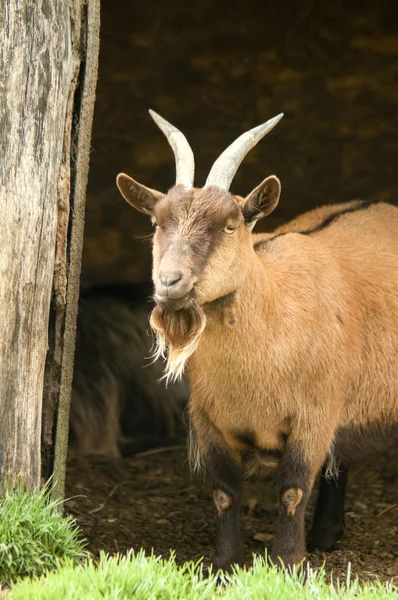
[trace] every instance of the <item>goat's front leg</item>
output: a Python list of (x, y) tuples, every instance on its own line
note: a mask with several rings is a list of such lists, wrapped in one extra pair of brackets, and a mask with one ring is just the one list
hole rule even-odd
[(305, 510), (312, 487), (310, 466), (305, 458), (302, 448), (297, 444), (293, 444), (287, 451), (281, 460), (278, 471), (278, 490), (280, 501), (280, 512), (275, 536), (271, 554), (272, 561), (277, 565), (282, 561), (287, 568), (299, 563), (305, 556), (305, 535), (304, 522)]
[(313, 486), (314, 480), (326, 457), (333, 434), (332, 428), (328, 431), (310, 431), (292, 432), (287, 441), (286, 450), (278, 468), (278, 490), (280, 501), (280, 511), (274, 543), (272, 549), (271, 558), (274, 564), (280, 564), (280, 558), (286, 567), (291, 567), (301, 562), (305, 555), (305, 509)]
[(221, 569), (230, 571), (233, 564), (239, 564), (242, 559), (242, 545), (240, 527), (240, 516), (242, 481), (241, 469), (222, 447), (213, 446), (207, 454), (208, 469), (212, 478), (213, 497), (217, 511), (217, 528), (215, 552), (213, 559), (213, 565), (216, 570)]

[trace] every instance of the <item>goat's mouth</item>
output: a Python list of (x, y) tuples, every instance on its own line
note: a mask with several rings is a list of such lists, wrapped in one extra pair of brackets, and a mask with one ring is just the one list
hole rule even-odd
[(183, 295), (179, 297), (174, 297), (167, 295), (160, 294), (155, 292), (154, 298), (156, 305), (165, 310), (173, 312), (187, 308), (191, 305), (194, 299), (194, 288), (192, 287), (188, 292)]

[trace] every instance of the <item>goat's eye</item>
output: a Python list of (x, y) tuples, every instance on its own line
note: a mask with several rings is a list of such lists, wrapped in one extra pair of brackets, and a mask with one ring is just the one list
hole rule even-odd
[(234, 233), (236, 229), (235, 227), (228, 225), (224, 227), (223, 232), (230, 235)]

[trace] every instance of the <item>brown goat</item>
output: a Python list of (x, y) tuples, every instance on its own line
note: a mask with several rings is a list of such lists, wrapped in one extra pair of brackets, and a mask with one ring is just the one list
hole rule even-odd
[[(275, 176), (268, 177), (245, 198), (230, 194), (229, 185), (244, 155), (278, 121), (278, 117), (244, 135), (233, 143), (214, 164), (204, 188), (193, 188), (193, 156), (183, 135), (157, 115), (152, 114), (176, 152), (177, 184), (165, 195), (140, 185), (125, 174), (118, 175), (117, 184), (124, 198), (138, 210), (150, 215), (156, 227), (153, 243), (153, 275), (156, 305), (150, 321), (159, 341), (159, 352), (167, 354), (167, 376), (172, 378), (185, 372), (190, 383), (191, 463), (194, 469), (205, 467), (211, 472), (218, 517), (218, 528), (214, 565), (226, 569), (241, 559), (239, 512), (243, 476), (263, 467), (277, 467), (280, 511), (271, 557), (290, 566), (299, 563), (305, 555), (304, 511), (317, 474), (323, 466), (321, 488), (312, 535), (312, 547), (332, 548), (341, 531), (346, 465), (380, 446), (381, 436), (368, 434), (394, 427), (398, 420), (398, 209), (385, 203), (358, 201), (316, 209), (269, 234), (252, 235), (253, 224), (273, 211), (280, 197), (280, 183)], [(326, 478), (337, 474), (340, 464), (343, 472), (336, 484)]]

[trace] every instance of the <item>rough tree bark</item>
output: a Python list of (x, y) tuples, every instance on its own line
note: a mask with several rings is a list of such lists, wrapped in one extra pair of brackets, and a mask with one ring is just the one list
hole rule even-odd
[[(85, 203), (89, 162), (91, 136), (98, 68), (100, 13), (100, 0), (88, 0), (80, 12), (80, 26), (75, 28), (76, 43), (76, 52), (84, 50), (77, 74), (75, 92), (68, 113), (65, 156), (70, 156), (69, 162), (65, 167), (65, 176), (69, 176), (70, 186), (65, 186), (64, 174), (61, 170), (59, 190), (59, 211), (62, 216), (59, 220), (50, 331), (53, 335), (46, 370), (46, 380), (51, 383), (44, 396), (43, 447), (55, 450), (54, 462), (43, 460), (43, 467), (49, 467), (54, 477), (52, 496), (59, 501), (64, 497), (66, 459), (69, 433), (69, 418), (73, 371), (77, 313), (80, 285), (81, 262), (83, 243)], [(45, 433), (53, 432), (56, 424), (56, 434), (46, 444)], [(50, 376), (55, 372), (60, 374), (59, 379)]]
[[(81, 22), (86, 3), (81, 0), (0, 0), (1, 43), (0, 66), (0, 279), (0, 481), (7, 475), (21, 475), (28, 486), (36, 487), (40, 484), (41, 462), (42, 402), (45, 363), (48, 346), (49, 313), (54, 269), (56, 242), (60, 243), (62, 226), (66, 240), (69, 200), (69, 176), (66, 138), (70, 135), (67, 114), (76, 86), (76, 76), (84, 50), (76, 24)], [(66, 207), (62, 214), (62, 200)]]

